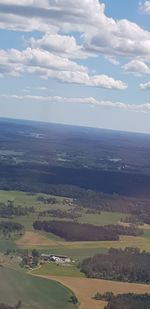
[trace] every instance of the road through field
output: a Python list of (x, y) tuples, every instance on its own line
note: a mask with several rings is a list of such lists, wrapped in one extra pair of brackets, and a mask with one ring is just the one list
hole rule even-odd
[(109, 291), (113, 292), (114, 294), (135, 293), (137, 294), (150, 293), (150, 285), (126, 283), (120, 282), (110, 281), (97, 279), (79, 278), (68, 277), (48, 276), (42, 276), (45, 278), (59, 282), (73, 291), (77, 297), (80, 303), (80, 309), (103, 309), (106, 304), (105, 302), (97, 301), (91, 298), (98, 292), (102, 293), (102, 294)]

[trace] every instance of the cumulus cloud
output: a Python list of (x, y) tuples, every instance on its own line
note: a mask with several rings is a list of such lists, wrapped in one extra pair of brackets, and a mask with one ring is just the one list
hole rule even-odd
[(38, 48), (53, 52), (54, 53), (60, 55), (64, 57), (73, 58), (77, 59), (77, 58), (81, 59), (85, 59), (92, 56), (92, 54), (87, 52), (84, 49), (82, 45), (77, 45), (76, 40), (73, 36), (56, 34), (47, 33), (41, 38), (36, 40), (33, 36), (30, 40), (31, 46), (34, 48)]
[[(149, 56), (150, 52), (150, 32), (146, 31), (136, 24), (125, 19), (121, 20), (115, 20), (106, 16), (105, 11), (105, 6), (97, 0), (47, 0), (43, 1), (35, 0), (25, 0), (22, 2), (18, 0), (14, 0), (10, 1), (0, 0), (0, 27), (3, 28), (14, 29), (26, 31), (37, 30), (45, 32), (54, 31), (54, 33), (62, 32), (67, 33), (74, 31), (81, 33), (82, 35), (84, 45), (84, 49), (89, 52), (102, 53), (109, 56), (110, 55), (133, 57), (137, 56), (144, 57)], [(48, 42), (48, 47), (57, 48), (56, 44)], [(149, 1), (145, 1), (145, 6), (148, 7)], [(56, 39), (60, 40), (60, 36)], [(64, 39), (63, 44), (66, 44)]]
[(150, 90), (150, 82), (146, 82), (148, 83), (141, 83), (140, 85), (140, 89), (145, 90)]
[(133, 60), (128, 63), (122, 66), (123, 69), (127, 72), (129, 72), (135, 74), (150, 74), (150, 69), (148, 65), (142, 61), (138, 60)]
[[(36, 74), (45, 79), (53, 78), (61, 82), (77, 84), (92, 87), (97, 87), (109, 89), (117, 89), (122, 90), (127, 88), (127, 84), (110, 76), (103, 74), (91, 73), (86, 66), (80, 64), (74, 59), (79, 59), (83, 60), (101, 54), (112, 64), (119, 65), (118, 57), (122, 57), (129, 58), (127, 63), (122, 67), (126, 72), (130, 72), (136, 74), (149, 74), (150, 70), (148, 63), (150, 60), (150, 32), (137, 25), (137, 24), (126, 19), (116, 20), (107, 16), (105, 12), (105, 5), (100, 0), (42, 0), (0, 0), (0, 28), (27, 32), (40, 31), (41, 37), (35, 38), (33, 33), (27, 43), (29, 47), (22, 51), (14, 50), (4, 51), (0, 51), (0, 76), (7, 74), (16, 76), (25, 73), (32, 74)], [(148, 12), (150, 1), (145, 1), (141, 8), (143, 11)], [(78, 33), (78, 40), (75, 39), (74, 33)]]
[(127, 84), (120, 80), (116, 80), (110, 76), (104, 75), (89, 75), (88, 68), (75, 62), (68, 59), (69, 58), (59, 56), (44, 50), (28, 48), (22, 51), (14, 49), (8, 51), (0, 50), (0, 74), (16, 75), (21, 74), (27, 72), (31, 74), (36, 74), (45, 79), (54, 78), (62, 82), (78, 84), (87, 86), (104, 88), (109, 89), (117, 89), (122, 90), (127, 88)]
[(120, 102), (105, 101), (101, 101), (97, 100), (93, 97), (88, 97), (78, 98), (80, 97), (74, 98), (55, 96), (48, 96), (20, 95), (13, 94), (11, 95), (5, 94), (1, 94), (0, 97), (2, 99), (13, 99), (21, 101), (25, 101), (28, 100), (38, 102), (36, 101), (52, 103), (58, 104), (56, 103), (77, 104), (83, 104), (91, 106), (91, 107), (96, 106), (102, 108), (109, 108), (122, 110), (132, 112), (150, 112), (150, 103), (138, 104), (140, 105), (134, 104), (128, 104)]
[(150, 1), (145, 1), (144, 4), (140, 3), (140, 11), (143, 13), (150, 15)]

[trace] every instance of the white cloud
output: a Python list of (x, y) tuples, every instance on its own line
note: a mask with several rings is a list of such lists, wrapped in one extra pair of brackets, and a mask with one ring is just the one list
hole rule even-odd
[(60, 55), (64, 57), (73, 58), (77, 59), (77, 58), (81, 59), (85, 59), (89, 57), (94, 56), (94, 53), (92, 56), (92, 53), (89, 53), (84, 50), (82, 45), (77, 45), (76, 40), (73, 36), (56, 34), (46, 33), (43, 37), (37, 40), (36, 39), (32, 37), (30, 40), (31, 46), (34, 48), (38, 48), (52, 52), (56, 54), (56, 55)]
[(148, 83), (141, 83), (140, 85), (140, 89), (145, 90), (150, 90), (150, 82), (146, 82)]
[[(84, 59), (101, 54), (111, 63), (115, 65), (120, 64), (117, 58), (121, 56), (131, 59), (129, 62), (122, 67), (126, 72), (130, 72), (136, 74), (150, 74), (150, 69), (147, 63), (150, 61), (150, 32), (143, 29), (135, 23), (131, 22), (127, 19), (117, 20), (106, 16), (105, 9), (105, 5), (97, 0), (42, 0), (0, 0), (0, 28), (23, 31), (27, 32), (36, 30), (41, 32), (41, 38), (37, 39), (33, 37), (26, 43), (31, 46), (22, 51), (14, 50), (6, 51), (0, 51), (0, 75), (20, 75), (24, 73), (36, 74), (45, 79), (52, 78), (56, 79), (61, 82), (70, 83), (93, 87), (97, 87), (109, 89), (117, 89), (122, 90), (127, 88), (126, 83), (105, 74), (91, 74), (86, 66), (76, 63), (75, 59)], [(143, 9), (148, 11), (150, 1), (144, 1)], [(71, 32), (79, 35), (79, 41), (78, 43)]]
[(109, 56), (105, 56), (104, 58), (108, 60), (108, 62), (114, 65), (118, 65), (121, 63), (115, 58), (117, 57)]
[(103, 24), (98, 26), (94, 33), (85, 33), (84, 37), (85, 39), (85, 48), (89, 51), (97, 52), (101, 53), (105, 53), (108, 55), (115, 55), (134, 58), (137, 57), (149, 57), (150, 53), (150, 32), (144, 30), (134, 23), (132, 23), (127, 20), (114, 21), (113, 19), (108, 19), (105, 15)]
[(128, 63), (122, 66), (123, 69), (127, 72), (128, 72), (135, 74), (150, 74), (150, 69), (147, 64), (146, 65), (143, 61), (137, 60), (133, 60)]
[(144, 4), (141, 4), (140, 2), (140, 11), (143, 13), (150, 15), (150, 1), (145, 1)]
[[(43, 1), (35, 0), (24, 0), (22, 4), (21, 1), (17, 0), (8, 1), (4, 0), (0, 0), (0, 28), (14, 29), (26, 31), (36, 30), (58, 34), (58, 32), (64, 33), (68, 33), (71, 31), (81, 32), (84, 43), (84, 49), (89, 52), (102, 53), (108, 56), (118, 56), (133, 57), (137, 56), (142, 57), (148, 57), (150, 54), (150, 32), (146, 31), (136, 24), (125, 19), (121, 20), (115, 20), (106, 16), (105, 13), (105, 6), (97, 0), (47, 0)], [(58, 48), (55, 44), (50, 42), (48, 45), (52, 48)], [(145, 4), (146, 6), (149, 1), (146, 1)], [(58, 36), (57, 40), (64, 40), (59, 38)], [(78, 47), (74, 45), (75, 50)], [(67, 43), (63, 42), (64, 46)]]
[(3, 74), (13, 75), (24, 73), (36, 74), (45, 79), (54, 78), (62, 82), (78, 84), (87, 86), (104, 88), (109, 89), (116, 89), (123, 90), (127, 88), (127, 85), (123, 82), (115, 79), (106, 75), (89, 75), (88, 68), (75, 62), (68, 59), (69, 58), (59, 56), (43, 50), (37, 49), (28, 48), (22, 51), (14, 49), (8, 51), (0, 50), (0, 73)]
[(134, 112), (150, 112), (150, 103), (146, 103), (138, 105), (136, 104), (128, 104), (120, 102), (104, 101), (99, 101), (92, 97), (74, 98), (55, 96), (44, 96), (24, 95), (16, 95), (12, 94), (12, 95), (5, 94), (1, 94), (0, 97), (2, 99), (12, 99), (22, 101), (28, 101), (26, 100), (35, 101), (53, 103), (58, 104), (56, 103), (77, 104), (83, 104), (88, 105), (92, 107), (96, 106), (100, 108), (111, 109), (117, 109), (125, 111)]

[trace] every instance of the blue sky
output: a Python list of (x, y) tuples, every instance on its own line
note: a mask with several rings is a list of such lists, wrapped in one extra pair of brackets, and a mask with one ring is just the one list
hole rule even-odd
[(44, 0), (0, 0), (0, 117), (5, 117), (63, 123), (112, 129), (150, 133), (150, 1), (126, 0), (127, 1), (109, 0), (100, 1), (96, 0)]

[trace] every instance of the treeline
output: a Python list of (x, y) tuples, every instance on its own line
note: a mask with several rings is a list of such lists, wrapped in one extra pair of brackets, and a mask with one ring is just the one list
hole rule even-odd
[(47, 197), (42, 196), (38, 196), (37, 199), (37, 201), (41, 202), (45, 204), (52, 204), (53, 205), (57, 203), (57, 199), (52, 197), (47, 198)]
[(137, 217), (146, 223), (150, 222), (150, 214), (149, 199), (140, 199), (123, 197), (116, 194), (111, 195), (104, 193), (97, 192), (92, 190), (87, 190), (76, 186), (66, 185), (52, 185), (52, 183), (49, 187), (49, 194), (59, 196), (65, 196), (73, 199), (74, 206), (79, 207), (90, 208), (88, 209), (94, 212), (96, 209), (99, 213), (100, 211), (113, 212), (119, 212), (127, 214), (131, 214), (133, 217)]
[[(35, 180), (31, 177), (29, 181), (25, 184), (23, 181), (17, 182), (13, 179), (13, 184), (9, 178), (7, 178), (7, 181), (3, 179), (0, 181), (0, 188), (4, 190), (15, 190), (29, 192), (41, 193), (41, 192), (52, 195), (57, 196), (63, 196), (67, 198), (73, 198), (73, 203), (75, 207), (81, 207), (88, 208), (93, 210), (111, 212), (119, 212), (127, 214), (130, 214), (134, 216), (144, 215), (146, 221), (146, 217), (150, 215), (149, 199), (125, 197), (117, 194), (109, 194), (98, 192), (91, 190), (84, 189), (77, 186), (60, 184), (55, 184), (41, 183), (42, 179), (40, 176), (39, 181), (40, 181), (38, 185), (36, 185)], [(48, 202), (46, 198), (39, 196), (38, 200), (46, 204), (54, 204), (58, 202), (56, 198), (51, 198)], [(26, 178), (24, 172), (24, 180)]]
[(130, 198), (122, 197), (116, 194), (115, 194), (111, 196), (106, 194), (100, 193), (90, 190), (83, 190), (81, 195), (80, 193), (77, 198), (74, 198), (74, 203), (78, 205), (79, 206), (85, 207), (91, 209), (97, 209), (102, 211), (113, 212), (120, 212), (122, 213), (135, 215), (150, 214), (149, 200), (139, 199), (140, 200)]
[(18, 163), (2, 162), (0, 159), (0, 167), (1, 173), (0, 184), (0, 188), (4, 190), (15, 190), (26, 191), (49, 193), (49, 188), (51, 184), (58, 185), (60, 184), (65, 185), (71, 184), (73, 186), (78, 186), (87, 190), (89, 189), (94, 191), (101, 192), (112, 195), (116, 193), (121, 196), (136, 196), (140, 198), (145, 196), (149, 198), (150, 194), (150, 176), (138, 173), (118, 171), (101, 170), (97, 170), (85, 168), (74, 168), (55, 166), (50, 165), (52, 164), (45, 165), (40, 162), (32, 162), (29, 157), (25, 162)]
[(146, 224), (150, 225), (150, 208), (148, 212), (147, 210), (147, 213), (143, 212), (142, 214), (133, 215), (129, 216), (126, 216), (126, 217), (120, 220), (123, 222), (128, 223), (141, 225)]
[(98, 278), (103, 279), (120, 281), (129, 282), (146, 283), (150, 284), (150, 253), (142, 252), (138, 249), (134, 248), (127, 248), (123, 250), (112, 249), (111, 248), (107, 254), (99, 254), (92, 257), (86, 259), (82, 261), (80, 265), (80, 269), (87, 277), (92, 278)]
[(27, 215), (32, 212), (33, 214), (34, 210), (34, 207), (29, 207), (15, 206), (13, 202), (12, 201), (8, 201), (5, 203), (0, 203), (0, 217), (6, 218), (10, 218), (16, 216), (23, 216)]
[(77, 218), (81, 217), (81, 214), (78, 213), (74, 210), (76, 209), (72, 209), (67, 211), (62, 211), (58, 209), (54, 210), (56, 209), (51, 209), (53, 210), (46, 210), (38, 213), (40, 214), (37, 216), (42, 217), (46, 217), (48, 216), (60, 218), (76, 220)]
[(0, 221), (0, 232), (4, 234), (13, 233), (17, 233), (22, 231), (24, 227), (22, 227), (24, 226), (20, 224), (15, 222), (9, 221)]
[(88, 224), (81, 224), (76, 222), (66, 221), (35, 221), (33, 224), (34, 229), (52, 233), (63, 238), (68, 241), (108, 241), (115, 240), (115, 241), (119, 240), (119, 236), (122, 235), (129, 235), (138, 236), (142, 234), (142, 230), (139, 230), (134, 227), (126, 227), (119, 225), (97, 226), (92, 225)]
[(150, 295), (148, 294), (141, 295), (131, 294), (125, 294), (121, 295), (113, 296), (110, 300), (108, 304), (109, 305), (106, 305), (104, 309), (149, 309), (150, 307)]
[(104, 301), (109, 301), (113, 298), (111, 297), (114, 297), (114, 294), (111, 292), (106, 292), (103, 294), (102, 294), (98, 292), (97, 292), (94, 297), (94, 299)]

